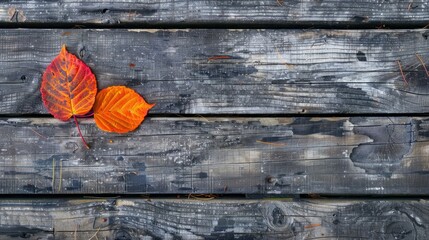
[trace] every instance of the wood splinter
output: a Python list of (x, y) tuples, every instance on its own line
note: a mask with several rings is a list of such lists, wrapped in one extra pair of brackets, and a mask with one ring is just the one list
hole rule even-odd
[(400, 72), (403, 80), (406, 86), (407, 84), (408, 86), (408, 82), (407, 81), (404, 73), (402, 67), (400, 60), (398, 60), (396, 61), (399, 67)]
[(225, 55), (216, 55), (212, 57), (207, 58), (209, 59), (207, 60), (210, 61), (222, 59), (231, 59), (231, 56)]
[(311, 224), (304, 226), (305, 229), (309, 229), (317, 227), (320, 227), (322, 225), (319, 223), (314, 223), (312, 224)]
[(416, 53), (417, 54), (415, 54), (417, 58), (420, 62), (422, 65), (425, 71), (427, 76), (429, 77), (429, 72), (427, 68), (426, 67), (425, 63), (420, 55)]
[(92, 240), (94, 238), (98, 239), (97, 234), (99, 233), (100, 229), (99, 227), (98, 229), (95, 233), (95, 234), (91, 236), (88, 240)]
[(269, 142), (261, 140), (256, 140), (257, 143), (265, 144), (274, 146), (278, 147), (287, 146), (287, 144), (285, 143), (279, 143)]
[(218, 196), (214, 194), (192, 194), (191, 192), (188, 196), (188, 199), (192, 199), (191, 198), (198, 200), (206, 201), (215, 199)]
[(411, 9), (413, 4), (413, 0), (408, 4), (407, 10), (409, 13)]
[(32, 128), (29, 129), (41, 138), (46, 139), (47, 139), (47, 138)]

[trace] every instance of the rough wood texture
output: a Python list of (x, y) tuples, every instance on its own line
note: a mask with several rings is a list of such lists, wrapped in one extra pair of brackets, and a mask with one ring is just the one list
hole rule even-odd
[(321, 200), (301, 201), (275, 201), (271, 200), (245, 201), (230, 200), (214, 201), (174, 200), (147, 200), (127, 199), (105, 200), (0, 200), (0, 239), (71, 239), (116, 239), (128, 240), (135, 239), (300, 239), (424, 239), (429, 233), (429, 204), (425, 201), (325, 201)]
[(85, 194), (110, 193), (198, 193), (291, 194), (429, 194), (429, 156), (428, 152), (429, 118), (390, 117), (312, 118), (226, 118), (196, 118), (148, 118), (136, 132), (125, 135), (102, 133), (89, 119), (80, 121), (83, 134), (91, 146), (90, 150), (84, 149), (73, 122), (64, 123), (51, 119), (1, 119), (0, 126), (0, 193), (81, 193)]
[(41, 23), (91, 24), (114, 25), (130, 23), (137, 25), (146, 24), (158, 25), (165, 24), (185, 25), (190, 24), (263, 24), (274, 26), (300, 24), (332, 24), (363, 25), (372, 23), (381, 25), (394, 23), (398, 24), (411, 23), (427, 24), (429, 17), (428, 4), (427, 0), (397, 0), (393, 1), (379, 0), (339, 0), (331, 1), (317, 0), (313, 1), (307, 0), (300, 1), (296, 0), (228, 0), (164, 0), (160, 1), (148, 0), (135, 1), (125, 0), (39, 0), (3, 0), (0, 4), (0, 23)]
[[(239, 113), (243, 114), (300, 113), (414, 113), (429, 112), (429, 78), (415, 53), (419, 53), (424, 61), (429, 61), (429, 30), (372, 30), (346, 31), (324, 30), (199, 30), (51, 30), (0, 30), (0, 114), (44, 113), (39, 94), (40, 79), (45, 68), (58, 53), (62, 44), (67, 44), (69, 50), (82, 58), (94, 70), (101, 88), (111, 85), (126, 85), (139, 91), (151, 103), (157, 103), (150, 113), (187, 113), (200, 114)], [(400, 60), (408, 85), (403, 81), (397, 60)]]

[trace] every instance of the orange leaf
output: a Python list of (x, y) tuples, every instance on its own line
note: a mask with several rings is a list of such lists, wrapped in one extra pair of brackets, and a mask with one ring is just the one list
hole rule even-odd
[(155, 105), (153, 104), (149, 104), (137, 93), (132, 89), (122, 86), (113, 86), (102, 90), (97, 94), (94, 107), (94, 118), (97, 126), (101, 129), (108, 132), (124, 133), (135, 130), (142, 122), (150, 109)]
[(43, 76), (41, 87), (40, 89), (44, 105), (49, 112), (56, 118), (65, 121), (76, 115), (84, 115), (90, 111), (94, 103), (97, 91), (96, 78), (87, 65), (75, 56), (67, 52), (65, 45), (64, 45), (60, 53), (51, 63), (47, 68)]

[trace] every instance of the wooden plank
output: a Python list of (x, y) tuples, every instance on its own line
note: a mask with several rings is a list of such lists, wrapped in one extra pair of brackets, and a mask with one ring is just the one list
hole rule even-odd
[(118, 0), (111, 1), (101, 0), (86, 1), (82, 0), (41, 0), (35, 1), (17, 0), (11, 1), (1, 1), (0, 8), (0, 22), (5, 23), (31, 23), (84, 24), (118, 25), (130, 23), (135, 24), (149, 24), (153, 25), (170, 24), (180, 25), (199, 24), (275, 24), (275, 26), (299, 24), (343, 24), (348, 26), (371, 24), (402, 24), (410, 23), (427, 24), (429, 19), (428, 4), (426, 0), (399, 0), (395, 1), (373, 0), (360, 0), (312, 1), (308, 0), (302, 1), (292, 0), (288, 1), (282, 0), (249, 0), (245, 1), (233, 0), (228, 1), (220, 0), (166, 0), (158, 1), (148, 0), (140, 1)]
[(290, 118), (202, 118), (148, 118), (136, 132), (124, 135), (103, 133), (95, 125), (91, 119), (81, 120), (83, 134), (91, 147), (90, 151), (83, 147), (73, 122), (64, 123), (54, 119), (1, 119), (0, 127), (0, 193), (26, 193), (73, 193), (77, 194), (122, 193), (132, 194), (147, 193), (156, 193), (278, 194), (429, 194), (429, 163), (428, 147), (429, 118), (391, 117), (309, 118), (304, 117)]
[(16, 239), (24, 236), (30, 239), (91, 239), (123, 239), (317, 239), (424, 239), (429, 233), (429, 204), (424, 200), (381, 201), (343, 200), (328, 201), (324, 200), (291, 201), (277, 200), (224, 200), (220, 201), (119, 199), (113, 200), (0, 200), (0, 218), (2, 223), (0, 227), (0, 239)]
[[(0, 114), (33, 114), (46, 113), (41, 103), (39, 91), (40, 81), (43, 71), (59, 51), (62, 44), (67, 44), (70, 51), (80, 56), (94, 70), (101, 88), (111, 85), (125, 85), (133, 88), (145, 96), (148, 101), (157, 104), (150, 113), (199, 114), (219, 114), (240, 113), (244, 114), (327, 113), (416, 113), (429, 112), (429, 79), (416, 53), (425, 61), (429, 61), (429, 30), (359, 30), (353, 31), (319, 30), (226, 30), (221, 29), (171, 30), (74, 30), (4, 29), (0, 31)], [(407, 82), (403, 81), (397, 60), (399, 59)]]

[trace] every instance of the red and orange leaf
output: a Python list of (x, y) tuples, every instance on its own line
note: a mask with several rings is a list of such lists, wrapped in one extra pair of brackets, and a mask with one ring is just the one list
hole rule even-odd
[(95, 101), (95, 97), (97, 93), (97, 89), (96, 78), (87, 65), (75, 56), (67, 52), (65, 45), (64, 45), (60, 53), (50, 64), (43, 75), (41, 87), (40, 89), (44, 105), (49, 112), (56, 118), (65, 121), (76, 115), (84, 115), (90, 111)]
[(142, 122), (150, 109), (155, 105), (153, 104), (149, 104), (137, 93), (132, 89), (122, 86), (112, 86), (102, 90), (97, 94), (94, 107), (94, 118), (97, 126), (101, 129), (108, 132), (124, 133), (135, 130)]

